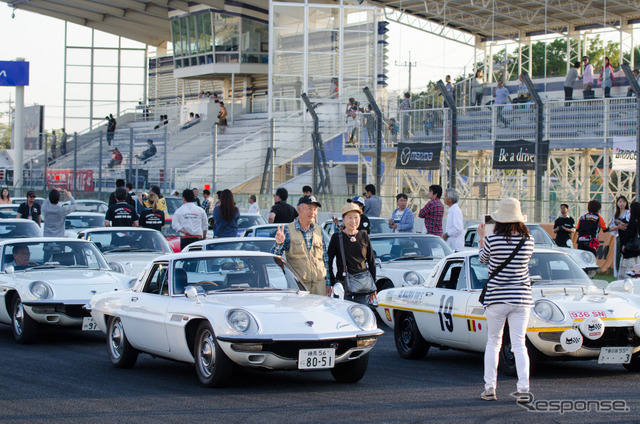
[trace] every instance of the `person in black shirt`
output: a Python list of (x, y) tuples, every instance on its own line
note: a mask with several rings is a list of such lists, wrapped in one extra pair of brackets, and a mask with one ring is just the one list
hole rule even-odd
[[(129, 193), (128, 194), (125, 189), (126, 197), (125, 201), (130, 205), (135, 207), (135, 202)], [(110, 194), (108, 205), (110, 206), (114, 205), (117, 201), (115, 195), (115, 191)], [(122, 179), (117, 179), (116, 182), (116, 191), (119, 187), (124, 189), (125, 185), (125, 181)]]
[(562, 247), (571, 247), (567, 244), (575, 231), (575, 222), (573, 218), (568, 215), (568, 204), (560, 204), (560, 216), (555, 220), (554, 227), (554, 233), (556, 233), (556, 239), (555, 239), (557, 246)]
[(135, 210), (135, 207), (125, 201), (127, 194), (126, 190), (122, 187), (118, 187), (115, 192), (115, 196), (117, 201), (114, 205), (110, 206), (105, 215), (105, 227), (114, 226), (114, 227), (127, 226), (131, 226), (138, 227), (138, 215)]
[(288, 196), (288, 191), (284, 188), (281, 187), (276, 190), (276, 194), (274, 196), (275, 203), (270, 212), (268, 219), (268, 223), (289, 223), (294, 221), (294, 219), (298, 217), (298, 213), (294, 207), (286, 203)]
[(164, 212), (157, 208), (158, 198), (157, 194), (152, 192), (148, 196), (147, 200), (150, 206), (150, 208), (144, 210), (140, 215), (139, 223), (141, 227), (154, 229), (158, 231), (162, 231), (163, 226), (165, 225), (165, 217)]
[(18, 209), (18, 213), (17, 218), (30, 219), (34, 221), (39, 225), (41, 225), (41, 208), (39, 204), (35, 202), (36, 196), (35, 191), (27, 191), (27, 201), (21, 204)]
[[(344, 283), (345, 273), (356, 274), (368, 270), (375, 282), (376, 275), (376, 265), (373, 251), (368, 234), (365, 231), (357, 230), (360, 222), (361, 208), (354, 202), (346, 205), (342, 208), (342, 218), (345, 225), (344, 230), (336, 232), (332, 236), (327, 250), (330, 281), (332, 286), (337, 282)], [(364, 304), (376, 302), (376, 291), (366, 294), (349, 294), (345, 295), (345, 299), (358, 303)], [(339, 236), (343, 238), (344, 253), (347, 271), (342, 259), (340, 247), (340, 241)], [(335, 258), (337, 268), (334, 275), (333, 264)]]

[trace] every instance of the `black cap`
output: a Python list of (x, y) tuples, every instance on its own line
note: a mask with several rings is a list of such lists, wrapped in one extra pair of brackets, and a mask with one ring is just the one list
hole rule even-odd
[(301, 196), (298, 201), (298, 205), (303, 204), (314, 204), (318, 206), (319, 207), (321, 207), (321, 205), (314, 196), (304, 195), (306, 196)]
[(27, 197), (36, 197), (36, 193), (33, 191), (27, 191), (26, 196)]

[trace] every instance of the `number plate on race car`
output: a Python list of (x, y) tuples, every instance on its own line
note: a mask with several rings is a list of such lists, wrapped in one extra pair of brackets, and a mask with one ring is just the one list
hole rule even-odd
[(633, 347), (602, 347), (598, 360), (598, 364), (629, 364), (633, 351)]
[(328, 369), (334, 367), (335, 357), (335, 348), (322, 348), (320, 349), (303, 349), (299, 350), (298, 369)]
[(92, 317), (83, 317), (82, 331), (97, 331), (100, 329), (99, 328), (96, 323)]

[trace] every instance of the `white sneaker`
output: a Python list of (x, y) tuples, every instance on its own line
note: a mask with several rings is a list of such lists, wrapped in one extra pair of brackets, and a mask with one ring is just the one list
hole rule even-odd
[(495, 388), (490, 388), (484, 390), (481, 395), (481, 399), (482, 399), (486, 401), (496, 401), (497, 399)]

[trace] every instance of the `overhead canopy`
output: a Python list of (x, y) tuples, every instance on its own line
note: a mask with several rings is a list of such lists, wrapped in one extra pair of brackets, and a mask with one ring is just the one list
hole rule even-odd
[(397, 12), (423, 19), (480, 37), (482, 41), (504, 38), (522, 38), (547, 32), (570, 32), (607, 26), (619, 26), (640, 22), (640, 8), (635, 0), (468, 0), (366, 0), (371, 4), (392, 9)]
[[(169, 21), (169, 11), (176, 10), (187, 12), (201, 5), (222, 10), (225, 4), (225, 0), (201, 0), (197, 2), (178, 0), (154, 0), (150, 1), (138, 0), (0, 0), (19, 10), (24, 10), (56, 18), (151, 45), (156, 46), (171, 40), (171, 33)], [(242, 3), (264, 7), (266, 0), (242, 0)]]

